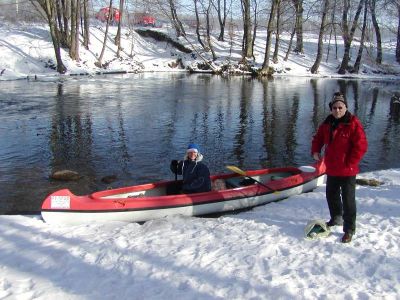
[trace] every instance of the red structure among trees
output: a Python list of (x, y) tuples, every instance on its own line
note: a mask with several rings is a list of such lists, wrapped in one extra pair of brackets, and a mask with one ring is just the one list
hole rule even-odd
[(156, 23), (156, 21), (155, 17), (152, 16), (147, 14), (136, 14), (135, 17), (135, 25), (146, 26), (150, 26), (155, 27)]
[[(108, 18), (109, 14), (109, 7), (103, 7), (97, 12), (95, 18), (103, 22), (106, 22)], [(111, 22), (114, 23), (116, 23), (120, 21), (120, 12), (118, 9), (114, 8), (112, 8)]]

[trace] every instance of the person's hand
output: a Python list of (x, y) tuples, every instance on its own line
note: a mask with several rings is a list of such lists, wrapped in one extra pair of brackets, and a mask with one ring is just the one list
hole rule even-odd
[(170, 170), (175, 174), (177, 174), (178, 170), (178, 162), (179, 164), (178, 160), (172, 160), (170, 164)]
[(320, 159), (320, 154), (316, 152), (314, 153), (313, 154), (313, 159), (317, 161), (321, 160)]

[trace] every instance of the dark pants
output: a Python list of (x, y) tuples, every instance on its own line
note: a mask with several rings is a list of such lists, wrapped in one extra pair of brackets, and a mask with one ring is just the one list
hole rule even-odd
[(175, 181), (166, 186), (166, 195), (172, 195), (181, 194), (182, 192), (182, 181)]
[(331, 220), (339, 222), (339, 220), (343, 219), (343, 231), (348, 232), (354, 234), (356, 227), (356, 207), (355, 194), (356, 176), (347, 176), (343, 177), (335, 176), (327, 176), (326, 193), (327, 200), (330, 213)]

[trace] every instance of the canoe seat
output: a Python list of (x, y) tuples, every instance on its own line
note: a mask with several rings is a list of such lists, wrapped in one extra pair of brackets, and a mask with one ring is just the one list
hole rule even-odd
[(240, 177), (232, 177), (234, 178), (229, 178), (225, 180), (226, 186), (230, 188), (234, 188), (251, 185), (255, 183), (255, 182), (253, 179)]
[(294, 175), (293, 173), (289, 172), (278, 172), (276, 173), (272, 173), (270, 179), (272, 181), (276, 180), (280, 180)]

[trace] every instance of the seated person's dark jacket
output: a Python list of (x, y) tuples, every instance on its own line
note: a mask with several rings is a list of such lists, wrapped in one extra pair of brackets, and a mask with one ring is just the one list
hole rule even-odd
[(183, 160), (179, 162), (176, 169), (178, 175), (183, 175), (183, 180), (182, 191), (185, 193), (193, 193), (206, 192), (211, 190), (211, 186), (210, 173), (208, 168), (205, 164), (200, 161)]

